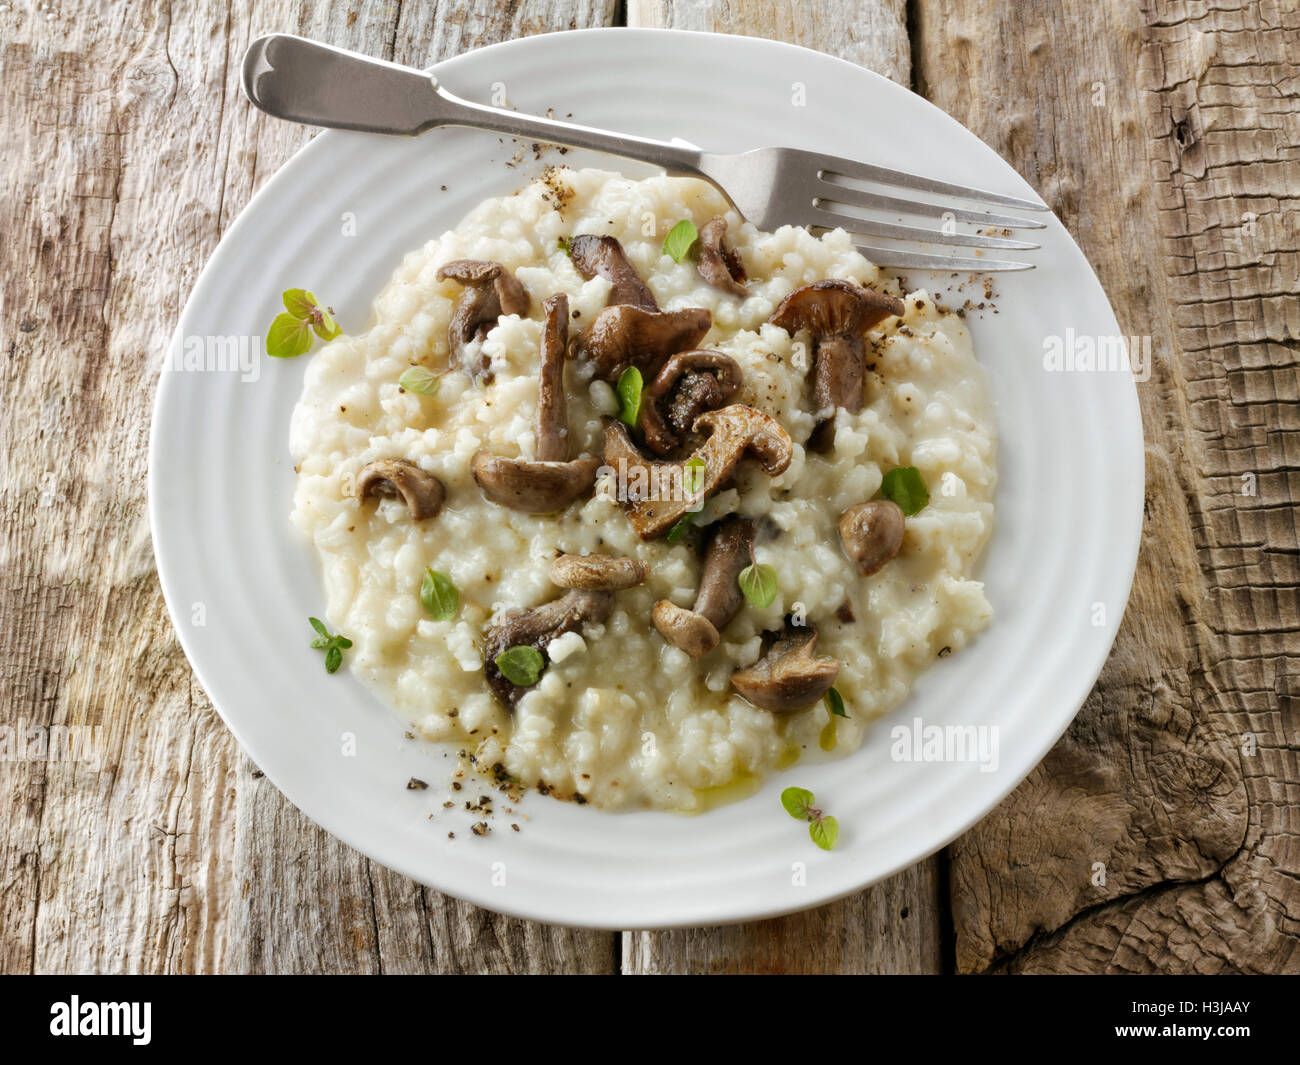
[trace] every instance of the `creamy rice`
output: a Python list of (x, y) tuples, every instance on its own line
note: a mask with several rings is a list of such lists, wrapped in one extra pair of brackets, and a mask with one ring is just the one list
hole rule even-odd
[[(839, 277), (899, 294), (838, 230), (818, 238), (791, 226), (768, 235), (741, 221), (712, 187), (699, 180), (659, 177), (635, 182), (600, 170), (563, 170), (510, 196), (482, 202), (459, 226), (408, 255), (377, 299), (370, 331), (336, 339), (312, 357), (290, 434), (298, 475), (293, 521), (313, 542), (323, 567), (328, 620), (355, 641), (347, 665), (430, 739), (468, 742), (481, 764), (501, 763), (517, 779), (602, 805), (696, 810), (714, 790), (831, 747), (837, 756), (858, 748), (871, 722), (903, 700), (917, 675), (940, 655), (958, 651), (988, 622), (992, 609), (972, 571), (992, 525), (996, 443), (989, 400), (966, 326), (923, 292), (907, 293), (905, 318), (889, 318), (869, 334), (867, 400), (857, 416), (842, 412), (831, 452), (814, 456), (798, 444), (812, 432), (806, 344), (766, 322), (781, 298), (805, 283)], [(609, 282), (581, 278), (559, 241), (578, 233), (615, 235), (663, 309), (707, 307), (715, 324), (699, 346), (726, 353), (744, 369), (744, 384), (735, 399), (776, 416), (796, 441), (790, 467), (774, 479), (743, 463), (734, 486), (711, 499), (701, 520), (730, 511), (769, 518), (781, 532), (755, 550), (779, 575), (779, 593), (770, 608), (742, 607), (709, 655), (694, 660), (665, 641), (648, 622), (656, 600), (693, 605), (701, 563), (690, 544), (640, 540), (618, 502), (592, 495), (558, 516), (519, 513), (484, 500), (470, 474), (470, 458), (482, 448), (504, 456), (535, 455), (542, 299), (567, 292), (575, 333), (606, 306)], [(609, 618), (553, 643), (543, 678), (508, 712), (489, 693), (483, 673), (483, 631), (495, 613), (556, 598), (547, 567), (558, 552), (624, 555), (650, 564), (645, 585), (617, 592)], [(451, 371), (431, 398), (403, 392), (397, 378), (412, 364), (447, 369), (449, 320), (460, 287), (434, 278), (439, 265), (461, 258), (495, 260), (514, 271), (531, 296), (530, 318), (503, 317), (482, 343), (496, 376), (486, 389)], [(820, 633), (817, 651), (842, 663), (836, 682), (850, 716), (831, 721), (824, 703), (784, 717), (756, 708), (729, 689), (730, 673), (759, 659), (762, 635), (800, 607)], [(875, 496), (885, 471), (904, 464), (918, 467), (930, 489), (930, 504), (907, 520), (903, 551), (878, 573), (863, 578), (841, 549), (835, 524), (842, 510)], [(681, 218), (704, 221), (723, 212), (748, 274), (750, 296), (742, 302), (705, 284), (690, 261), (678, 264), (662, 252), (664, 234)], [(446, 505), (435, 519), (413, 523), (401, 501), (357, 502), (352, 493), (356, 473), (372, 459), (401, 457), (436, 475), (447, 488)], [(599, 454), (612, 390), (582, 384), (572, 361), (566, 370), (571, 454)], [(418, 591), (427, 566), (451, 576), (463, 605), (454, 621), (435, 622), (424, 613)], [(841, 623), (835, 611), (848, 599), (857, 619)]]

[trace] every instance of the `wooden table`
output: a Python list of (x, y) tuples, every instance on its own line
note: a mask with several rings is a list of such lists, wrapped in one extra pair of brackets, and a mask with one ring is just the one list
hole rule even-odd
[[(0, 971), (363, 971), (1300, 972), (1300, 918), (1300, 544), (1292, 495), (1300, 484), (1300, 237), (1300, 11), (1283, 0), (1139, 0), (1052, 5), (1000, 0), (681, 0), (524, 0), (508, 5), (418, 2), (158, 2), (8, 0), (0, 12), (3, 276), (3, 597), (0, 601), (0, 724), (102, 726), (102, 766), (38, 759), (0, 763)], [(238, 59), (255, 35), (283, 29), (417, 66), (513, 36), (621, 22), (769, 36), (838, 54), (915, 88), (992, 144), (1042, 192), (1093, 261), (1127, 334), (1152, 337), (1154, 374), (1139, 387), (1147, 440), (1147, 526), (1131, 603), (1109, 664), (1067, 736), (1009, 800), (945, 852), (848, 900), (794, 917), (736, 927), (615, 935), (533, 924), (473, 908), (393, 874), (332, 839), (292, 808), (239, 750), (192, 676), (163, 608), (144, 507), (148, 426), (162, 350), (200, 267), (254, 191), (312, 135), (254, 113), (237, 90)]]

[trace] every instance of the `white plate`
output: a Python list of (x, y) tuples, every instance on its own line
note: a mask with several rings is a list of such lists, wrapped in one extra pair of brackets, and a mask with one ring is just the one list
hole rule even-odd
[[(345, 671), (327, 677), (305, 619), (321, 612), (323, 595), (310, 548), (288, 523), (294, 476), (287, 446), (289, 420), (310, 354), (292, 362), (261, 358), (253, 382), (222, 370), (163, 370), (151, 439), (150, 510), (161, 582), (180, 639), (201, 682), (230, 728), (268, 777), (310, 818), (369, 857), (442, 891), (499, 911), (553, 922), (620, 929), (726, 922), (797, 910), (835, 899), (908, 866), (960, 834), (1016, 786), (1058, 738), (1090, 690), (1117, 631), (1134, 568), (1143, 511), (1143, 449), (1135, 385), (1127, 373), (1048, 373), (1042, 366), (1046, 336), (1118, 336), (1116, 320), (1088, 262), (1054, 218), (1032, 271), (998, 278), (997, 314), (969, 317), (979, 357), (990, 371), (1001, 436), (997, 526), (984, 569), (996, 620), (970, 649), (936, 665), (900, 710), (879, 722), (861, 751), (838, 761), (773, 773), (755, 796), (695, 817), (649, 812), (614, 815), (530, 795), (519, 818), (497, 818), (491, 836), (471, 837), (468, 814), (441, 811), (452, 760), (431, 745), (406, 740), (398, 717)], [(750, 38), (620, 28), (538, 36), (462, 55), (435, 68), (452, 93), (487, 101), (499, 82), (516, 108), (663, 139), (678, 137), (719, 151), (785, 144), (851, 156), (1017, 195), (1031, 190), (991, 149), (932, 105), (880, 76), (809, 50)], [(315, 138), (258, 193), (220, 244), (195, 287), (173, 339), (264, 335), (284, 288), (304, 285), (335, 306), (346, 331), (365, 329), (371, 301), (403, 254), (455, 224), (474, 202), (519, 187), (535, 168), (530, 147), (524, 164), (508, 166), (516, 146), (475, 130), (442, 130), (412, 140), (330, 132)], [(919, 717), (928, 725), (975, 724), (999, 729), (1000, 766), (892, 761), (889, 729)], [(822, 853), (778, 804), (779, 791), (792, 784), (810, 788), (842, 827), (838, 849)], [(430, 781), (428, 791), (404, 790), (412, 775)], [(599, 160), (573, 154), (564, 161), (588, 166)], [(912, 285), (935, 281), (913, 272)]]

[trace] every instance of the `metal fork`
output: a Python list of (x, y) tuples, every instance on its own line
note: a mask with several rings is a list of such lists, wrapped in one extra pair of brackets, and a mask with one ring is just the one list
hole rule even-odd
[[(1048, 210), (1042, 202), (970, 188), (847, 159), (794, 148), (766, 147), (737, 154), (713, 154), (682, 142), (665, 142), (612, 132), (467, 101), (450, 94), (429, 74), (290, 35), (274, 34), (254, 40), (243, 60), (242, 85), (251, 103), (271, 115), (304, 124), (387, 134), (416, 135), (437, 126), (467, 126), (530, 141), (541, 141), (638, 160), (664, 168), (671, 175), (700, 177), (715, 185), (744, 217), (766, 231), (788, 223), (820, 230), (841, 227), (852, 235), (859, 250), (874, 263), (901, 268), (983, 272), (1032, 269), (1031, 263), (929, 252), (858, 242), (863, 235), (916, 244), (1024, 251), (1040, 245), (977, 232), (957, 232), (957, 222), (995, 230), (1043, 228), (1044, 223), (954, 205), (899, 197), (854, 183), (913, 191), (931, 196), (1033, 211)], [(858, 209), (940, 220), (938, 226), (925, 227), (865, 217)]]

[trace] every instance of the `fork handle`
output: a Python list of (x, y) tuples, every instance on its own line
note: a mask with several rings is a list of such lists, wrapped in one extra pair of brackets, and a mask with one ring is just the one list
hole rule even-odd
[(252, 104), (274, 117), (316, 126), (398, 135), (415, 135), (438, 126), (468, 126), (527, 140), (535, 140), (634, 159), (665, 168), (670, 174), (706, 177), (698, 170), (702, 152), (691, 147), (597, 129), (471, 102), (445, 91), (433, 75), (291, 35), (273, 34), (255, 40), (244, 55), (241, 85)]

